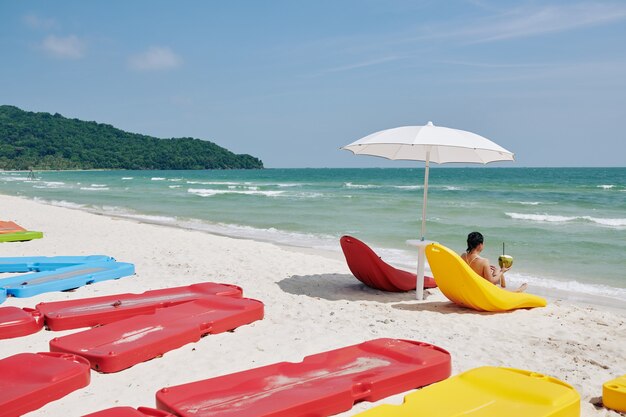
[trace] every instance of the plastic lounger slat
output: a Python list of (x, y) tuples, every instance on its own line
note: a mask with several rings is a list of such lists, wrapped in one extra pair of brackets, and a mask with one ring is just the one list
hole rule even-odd
[(137, 315), (153, 313), (157, 308), (170, 307), (185, 302), (191, 301), (208, 296), (224, 296), (238, 298), (242, 296), (243, 292), (241, 288), (233, 285), (206, 282), (187, 286), (147, 291), (141, 294), (120, 294), (108, 296), (44, 303), (40, 303), (35, 307), (45, 316), (46, 326), (52, 330), (64, 330), (85, 327), (92, 327), (109, 323)]
[(114, 261), (114, 258), (104, 255), (91, 255), (89, 256), (66, 256), (46, 257), (42, 256), (28, 257), (0, 257), (0, 272), (5, 273), (29, 272), (34, 271), (48, 271), (71, 266), (92, 262), (97, 262)]
[(43, 237), (43, 233), (38, 231), (21, 231), (17, 232), (13, 232), (5, 233), (0, 234), (0, 242), (9, 242), (30, 241), (28, 240), (38, 239)]
[(43, 326), (43, 322), (44, 322), (42, 314), (36, 310), (26, 308), (22, 309), (15, 307), (2, 307), (0, 310), (0, 339), (5, 339), (19, 337), (38, 332)]
[(603, 395), (602, 400), (605, 407), (624, 413), (626, 413), (626, 375), (614, 379), (603, 384)]
[(88, 362), (79, 356), (55, 353), (23, 353), (0, 360), (0, 412), (3, 417), (16, 417), (37, 409), (74, 391), (88, 385), (90, 381), (90, 370)]
[(25, 231), (27, 230), (25, 229), (14, 222), (10, 221), (0, 221), (0, 234), (16, 232)]
[(214, 296), (208, 296), (202, 299), (158, 310), (152, 314), (136, 316), (77, 333), (53, 339), (50, 343), (50, 351), (78, 354), (90, 360), (92, 368), (105, 373), (116, 372), (153, 358), (192, 342), (197, 342), (203, 335), (223, 332), (263, 318), (263, 304), (257, 300)]
[(91, 263), (62, 268), (52, 271), (37, 272), (8, 278), (0, 279), (0, 287), (5, 289), (8, 295), (16, 297), (29, 297), (47, 292), (69, 290), (93, 283), (111, 279), (115, 279), (134, 274), (134, 265), (132, 264), (117, 262), (95, 262)]
[(182, 417), (206, 417), (210, 416), (231, 417), (287, 417), (310, 416), (323, 417), (349, 410), (354, 403), (365, 400), (373, 401), (414, 388), (424, 386), (444, 379), (450, 375), (450, 354), (443, 349), (424, 343), (394, 339), (378, 339), (306, 357), (301, 363), (281, 363), (187, 384), (165, 388), (157, 392), (157, 407)]
[(82, 416), (85, 417), (177, 417), (169, 413), (161, 410), (142, 407), (136, 409), (129, 407), (116, 407), (108, 409)]
[(580, 397), (574, 388), (554, 378), (528, 371), (506, 368), (482, 367), (473, 369), (413, 393), (406, 396), (403, 405), (382, 405), (356, 415), (360, 417), (491, 417), (497, 416), (516, 417), (580, 417)]

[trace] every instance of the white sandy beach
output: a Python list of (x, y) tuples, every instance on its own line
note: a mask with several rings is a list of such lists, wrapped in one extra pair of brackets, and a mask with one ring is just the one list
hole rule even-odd
[[(421, 303), (415, 301), (413, 292), (402, 294), (383, 293), (363, 286), (351, 275), (342, 257), (255, 241), (238, 239), (109, 217), (47, 205), (15, 197), (0, 196), (0, 219), (15, 221), (31, 230), (43, 230), (45, 238), (24, 243), (0, 243), (0, 256), (44, 256), (105, 254), (136, 265), (136, 276), (96, 284), (65, 293), (47, 293), (33, 298), (9, 299), (1, 306), (33, 307), (39, 302), (79, 298), (179, 286), (208, 281), (234, 284), (244, 288), (244, 296), (261, 300), (265, 305), (265, 319), (223, 334), (212, 335), (155, 359), (114, 374), (100, 374), (92, 371), (92, 384), (27, 415), (32, 416), (78, 416), (114, 406), (155, 406), (155, 393), (159, 388), (207, 378), (282, 361), (300, 361), (304, 356), (381, 337), (419, 340), (440, 346), (452, 354), (453, 374), (484, 365), (503, 366), (532, 370), (559, 378), (574, 386), (581, 395), (581, 416), (618, 416), (616, 412), (594, 407), (590, 402), (601, 395), (603, 382), (626, 373), (626, 310), (580, 305), (550, 297), (548, 307), (497, 314), (479, 313), (452, 305), (438, 290), (429, 290), (428, 301)], [(25, 352), (47, 351), (50, 338), (74, 332), (41, 332), (25, 337), (0, 341), (0, 358)], [(370, 403), (361, 403), (339, 416), (351, 416), (374, 406)], [(404, 393), (385, 399), (379, 403), (401, 403)]]

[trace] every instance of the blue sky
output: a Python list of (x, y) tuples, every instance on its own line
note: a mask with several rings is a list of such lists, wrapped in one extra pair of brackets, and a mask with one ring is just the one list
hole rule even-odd
[(197, 137), (210, 140), (237, 153), (249, 153), (261, 158), (267, 167), (352, 167), (412, 165), (352, 154), (337, 148), (375, 131), (405, 125), (419, 125), (428, 122), (481, 134), (516, 153), (516, 166), (626, 166), (626, 2), (622, 1), (415, 1), (395, 0), (226, 1), (136, 1), (84, 2), (4, 1), (0, 3), (0, 104), (11, 104), (30, 111), (44, 111), (111, 124), (125, 130), (162, 137)]

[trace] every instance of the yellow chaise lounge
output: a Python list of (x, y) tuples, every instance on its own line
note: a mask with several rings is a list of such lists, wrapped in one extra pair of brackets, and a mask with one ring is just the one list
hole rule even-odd
[(399, 406), (385, 404), (356, 415), (355, 417), (580, 417), (580, 396), (573, 387), (555, 378), (529, 371), (509, 368), (489, 367), (480, 367), (465, 372), (445, 380), (433, 384), (405, 396), (403, 404)]
[(499, 312), (522, 308), (543, 307), (548, 303), (544, 298), (529, 293), (516, 293), (502, 289), (484, 279), (476, 273), (453, 251), (437, 243), (431, 243), (426, 248), (426, 255), (435, 280), (442, 293), (449, 299), (458, 305), (480, 311)]

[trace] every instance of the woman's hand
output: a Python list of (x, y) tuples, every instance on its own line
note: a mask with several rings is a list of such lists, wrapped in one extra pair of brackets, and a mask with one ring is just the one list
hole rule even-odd
[(497, 274), (498, 272), (500, 273), (504, 273), (511, 269), (511, 267), (504, 267), (499, 269), (499, 271), (497, 269), (494, 265), (490, 265), (490, 268), (493, 275)]

